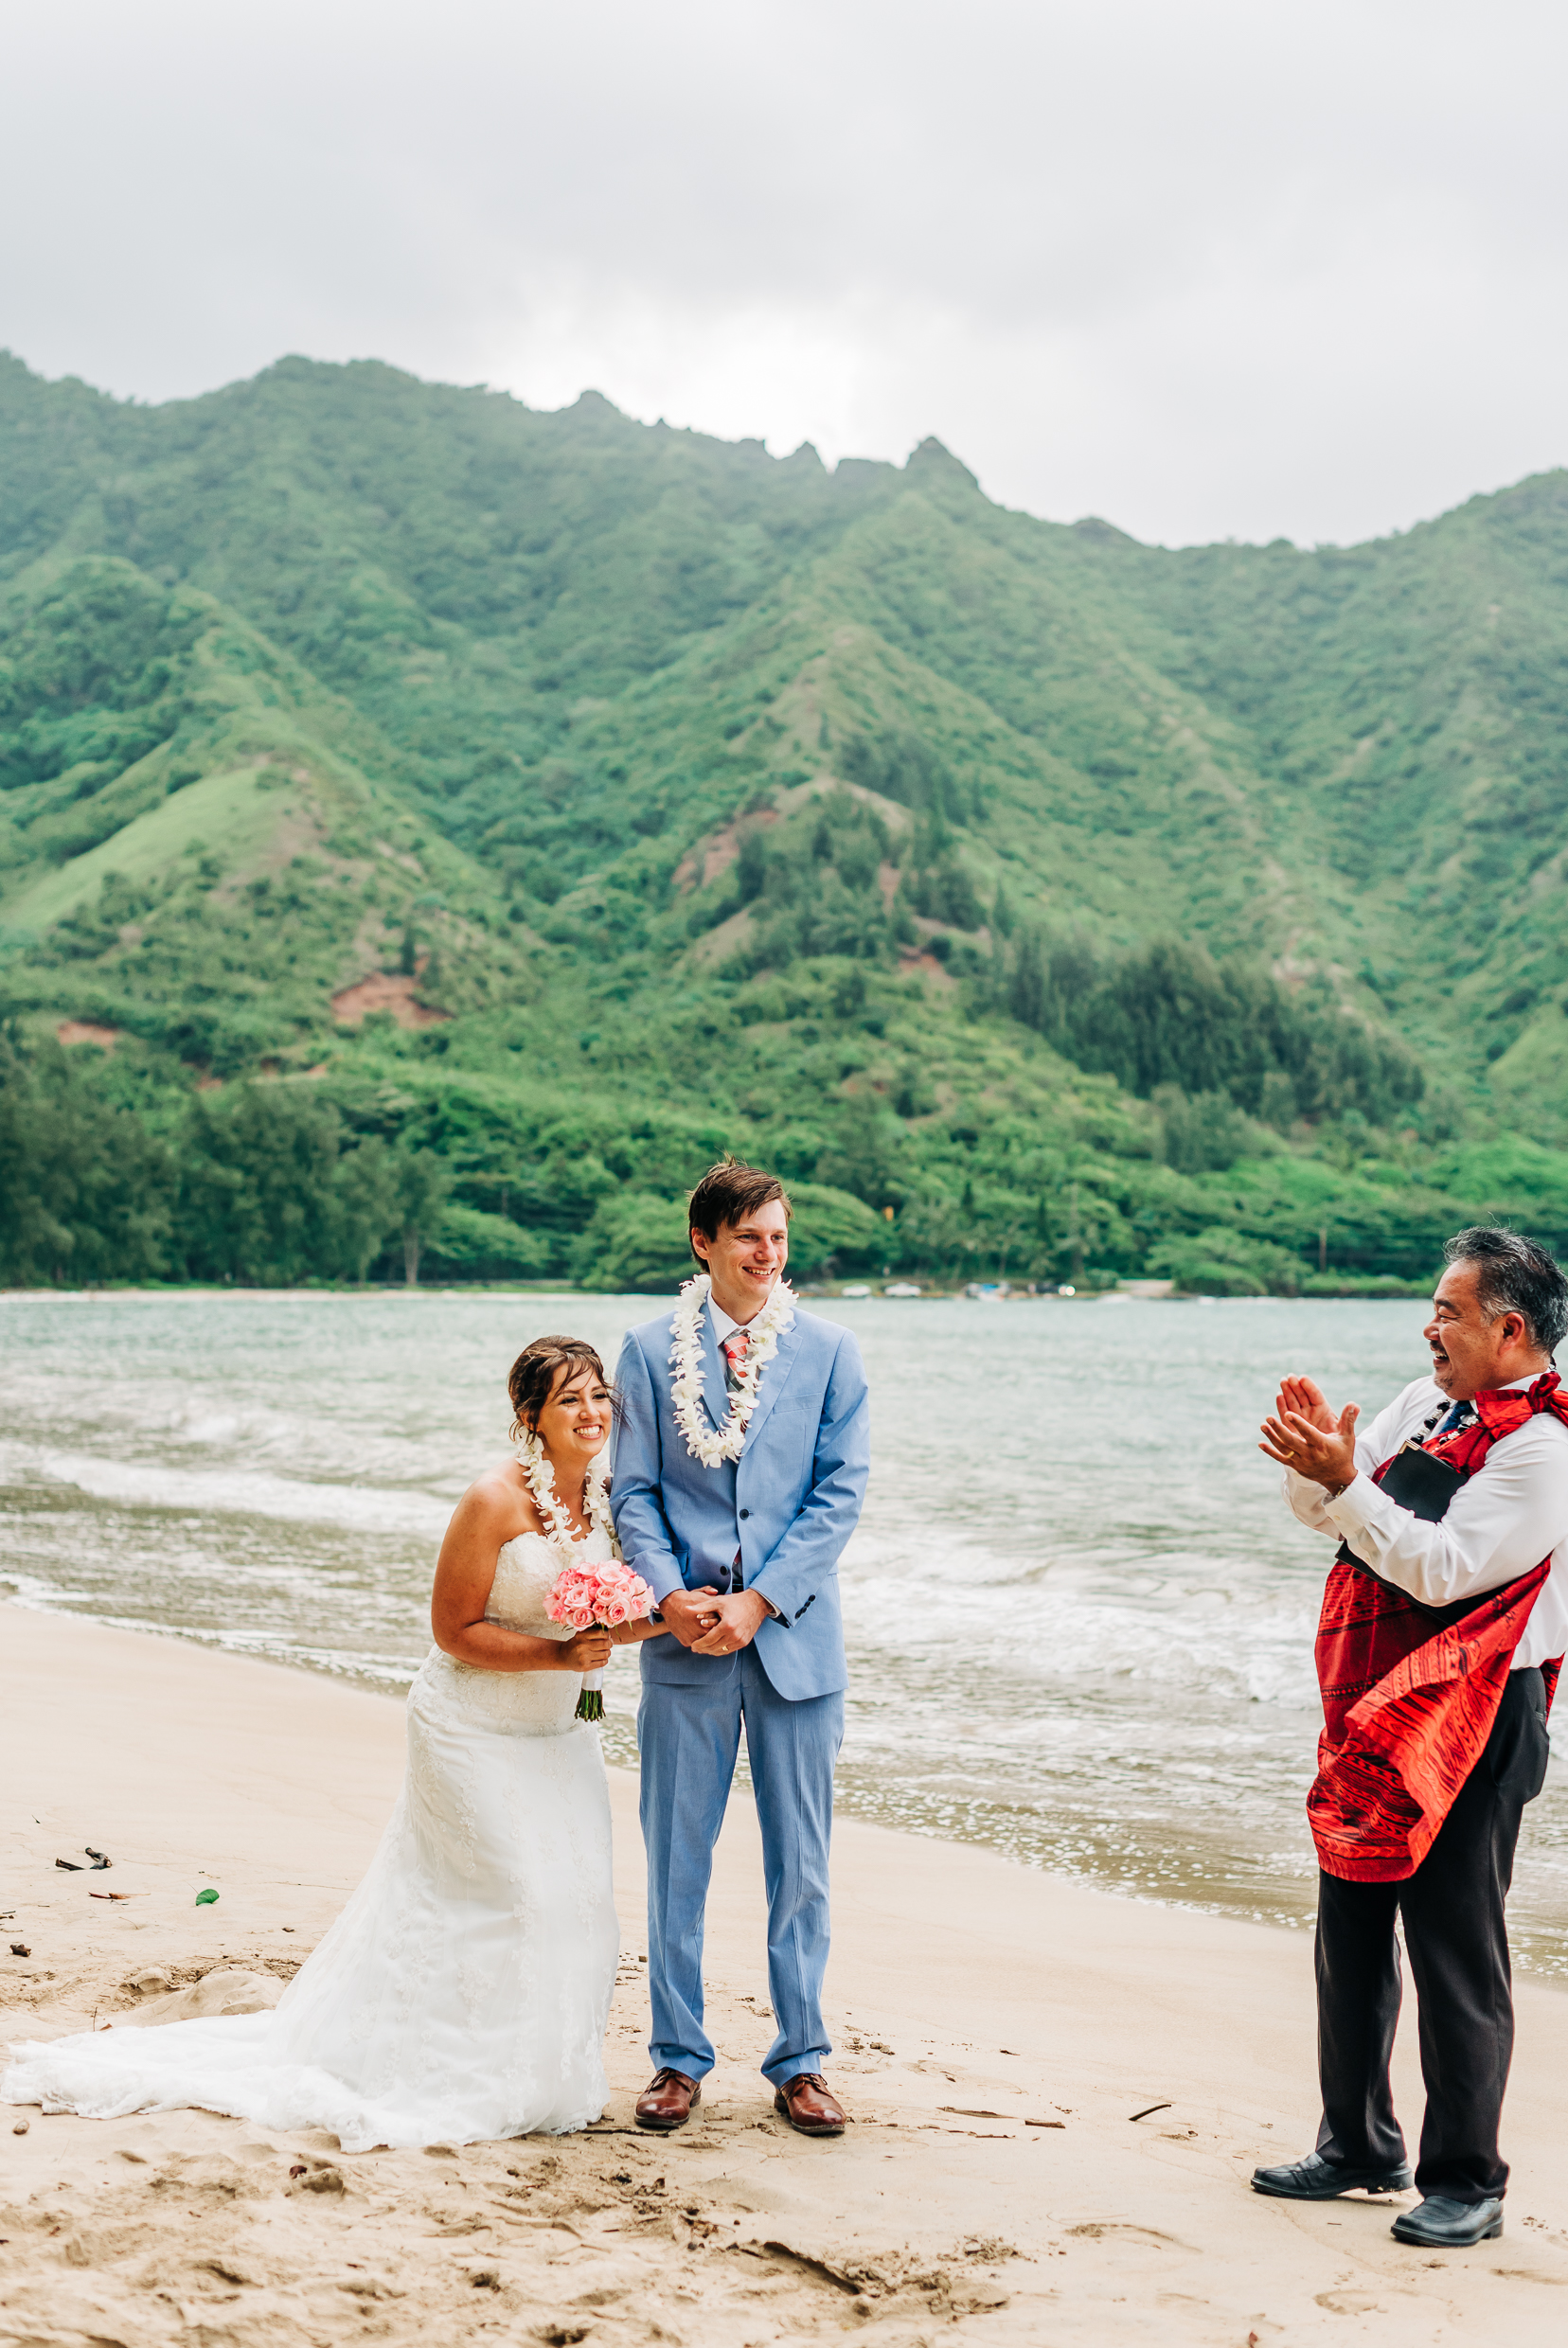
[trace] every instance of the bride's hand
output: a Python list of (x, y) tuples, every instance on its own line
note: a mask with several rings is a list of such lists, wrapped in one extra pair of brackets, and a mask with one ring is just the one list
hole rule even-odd
[(588, 1629), (579, 1631), (560, 1645), (561, 1669), (578, 1673), (586, 1673), (602, 1668), (608, 1663), (612, 1638), (606, 1628), (596, 1626)]

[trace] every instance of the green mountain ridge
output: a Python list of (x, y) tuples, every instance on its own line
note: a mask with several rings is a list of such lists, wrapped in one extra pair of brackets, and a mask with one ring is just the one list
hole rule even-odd
[[(593, 394), (555, 416), (364, 364), (286, 362), (218, 395), (148, 409), (0, 360), (0, 987), (12, 1014), (0, 1133), (6, 1277), (343, 1277), (399, 1263), (405, 1232), (437, 1270), (667, 1285), (680, 1268), (680, 1194), (722, 1147), (768, 1154), (801, 1189), (807, 1268), (1162, 1277), (1229, 1291), (1424, 1277), (1443, 1229), (1489, 1211), (1568, 1236), (1568, 957), (1561, 913), (1568, 843), (1568, 476), (1551, 473), (1364, 548), (1146, 548), (1101, 523), (1057, 525), (997, 507), (934, 440), (899, 466), (789, 457), (631, 421)], [(113, 1155), (133, 1122), (142, 1241), (71, 1194), (70, 1156)], [(327, 1202), (284, 1243), (290, 1183)], [(227, 1165), (223, 1215), (190, 1169)], [(263, 1181), (260, 1131), (294, 1136)]]

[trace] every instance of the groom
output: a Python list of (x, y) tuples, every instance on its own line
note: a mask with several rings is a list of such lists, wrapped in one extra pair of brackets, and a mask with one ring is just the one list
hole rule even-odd
[(611, 1502), (624, 1557), (653, 1588), (667, 1633), (642, 1645), (641, 1817), (649, 1865), (649, 1948), (655, 2076), (634, 2109), (639, 2126), (666, 2132), (686, 2124), (715, 2056), (704, 2025), (702, 1961), (706, 1888), (744, 1729), (764, 1854), (770, 1990), (778, 2031), (762, 2067), (780, 2112), (805, 2135), (839, 2136), (846, 2121), (821, 2074), (829, 2048), (820, 2004), (829, 1944), (829, 1857), (834, 1766), (842, 1737), (846, 1675), (836, 1564), (861, 1512), (869, 1464), (868, 1394), (857, 1345), (847, 1330), (799, 1311), (782, 1281), (792, 1207), (777, 1179), (730, 1159), (707, 1173), (689, 1199), (689, 1242), (702, 1269), (674, 1310), (627, 1335), (616, 1376), (622, 1411)]

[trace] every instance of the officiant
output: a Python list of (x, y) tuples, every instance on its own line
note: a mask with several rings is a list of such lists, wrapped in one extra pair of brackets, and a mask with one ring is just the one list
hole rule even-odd
[[(1325, 1721), (1308, 1809), (1320, 1866), (1316, 1964), (1323, 2119), (1315, 2150), (1301, 2161), (1255, 2172), (1257, 2192), (1304, 2200), (1417, 2188), (1422, 2199), (1393, 2222), (1397, 2239), (1430, 2248), (1464, 2247), (1501, 2235), (1507, 2174), (1498, 2136), (1514, 2035), (1506, 1906), (1523, 1805), (1541, 1789), (1548, 1759), (1547, 1714), (1568, 1639), (1568, 1404), (1552, 1360), (1568, 1328), (1568, 1280), (1546, 1252), (1511, 1230), (1476, 1226), (1451, 1239), (1426, 1331), (1433, 1374), (1410, 1383), (1358, 1438), (1356, 1405), (1334, 1411), (1311, 1379), (1284, 1379), (1260, 1448), (1285, 1468), (1285, 1493), (1299, 1521), (1337, 1540), (1315, 1645)], [(1400, 1917), (1417, 1992), (1426, 2109), (1413, 2181), (1388, 2072), (1401, 1994), (1395, 1917)]]

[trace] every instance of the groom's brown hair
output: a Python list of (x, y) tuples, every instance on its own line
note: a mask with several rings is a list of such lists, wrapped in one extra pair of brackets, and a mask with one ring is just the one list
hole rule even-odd
[(710, 1242), (716, 1239), (722, 1225), (733, 1225), (774, 1201), (781, 1201), (788, 1220), (793, 1214), (791, 1202), (780, 1180), (731, 1156), (710, 1167), (688, 1198), (688, 1230), (695, 1230)]

